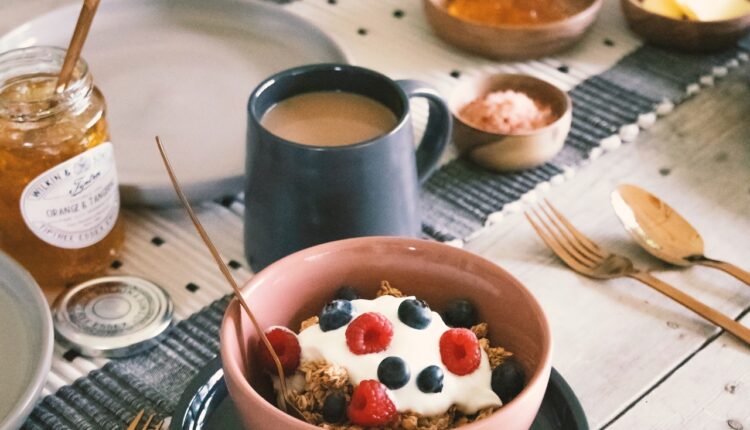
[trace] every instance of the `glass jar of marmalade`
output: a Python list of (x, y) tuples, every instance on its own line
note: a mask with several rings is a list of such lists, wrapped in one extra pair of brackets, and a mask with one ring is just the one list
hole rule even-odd
[(119, 216), (120, 200), (112, 145), (109, 141), (104, 98), (96, 86), (85, 62), (80, 60), (68, 85), (61, 92), (55, 89), (66, 50), (52, 47), (33, 47), (9, 51), (0, 55), (0, 248), (25, 266), (45, 290), (58, 288), (63, 285), (79, 281), (103, 271), (119, 251), (123, 240), (123, 228)]

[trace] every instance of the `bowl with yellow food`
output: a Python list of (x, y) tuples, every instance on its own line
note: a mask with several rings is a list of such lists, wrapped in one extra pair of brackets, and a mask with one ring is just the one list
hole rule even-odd
[(728, 48), (733, 45), (750, 30), (750, 0), (621, 0), (622, 9), (631, 30), (646, 40), (655, 45), (687, 52), (710, 52)]

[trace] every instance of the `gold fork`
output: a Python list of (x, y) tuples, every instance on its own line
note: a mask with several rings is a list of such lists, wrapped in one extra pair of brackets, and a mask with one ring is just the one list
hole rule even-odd
[[(137, 430), (139, 424), (145, 413), (145, 409), (141, 409), (138, 413), (128, 427), (127, 430)], [(145, 419), (142, 427), (140, 427), (140, 430), (148, 430), (155, 415), (156, 414), (152, 413)], [(155, 424), (155, 429), (160, 430), (165, 420), (163, 419)]]
[[(567, 265), (576, 272), (595, 279), (611, 279), (623, 277), (637, 279), (717, 325), (750, 345), (750, 329), (674, 287), (658, 279), (647, 272), (636, 268), (628, 258), (609, 252), (596, 244), (577, 229), (553, 206), (545, 199), (543, 204), (526, 212), (525, 216), (537, 233), (552, 251)], [(537, 218), (536, 222), (531, 214)]]

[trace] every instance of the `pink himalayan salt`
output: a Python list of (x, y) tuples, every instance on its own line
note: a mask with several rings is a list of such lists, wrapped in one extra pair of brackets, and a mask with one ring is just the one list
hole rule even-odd
[(524, 93), (511, 90), (493, 92), (475, 100), (463, 107), (459, 113), (462, 120), (473, 127), (492, 133), (511, 134), (527, 132), (543, 127), (554, 121), (550, 107), (535, 101)]

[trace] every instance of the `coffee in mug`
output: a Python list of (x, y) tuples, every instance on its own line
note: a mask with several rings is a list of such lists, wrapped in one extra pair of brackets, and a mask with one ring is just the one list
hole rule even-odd
[(383, 104), (371, 98), (356, 93), (339, 91), (314, 91), (290, 97), (275, 104), (262, 117), (261, 124), (273, 134), (286, 140), (304, 145), (321, 146), (343, 146), (367, 141), (383, 135), (395, 128), (397, 121), (395, 114)]

